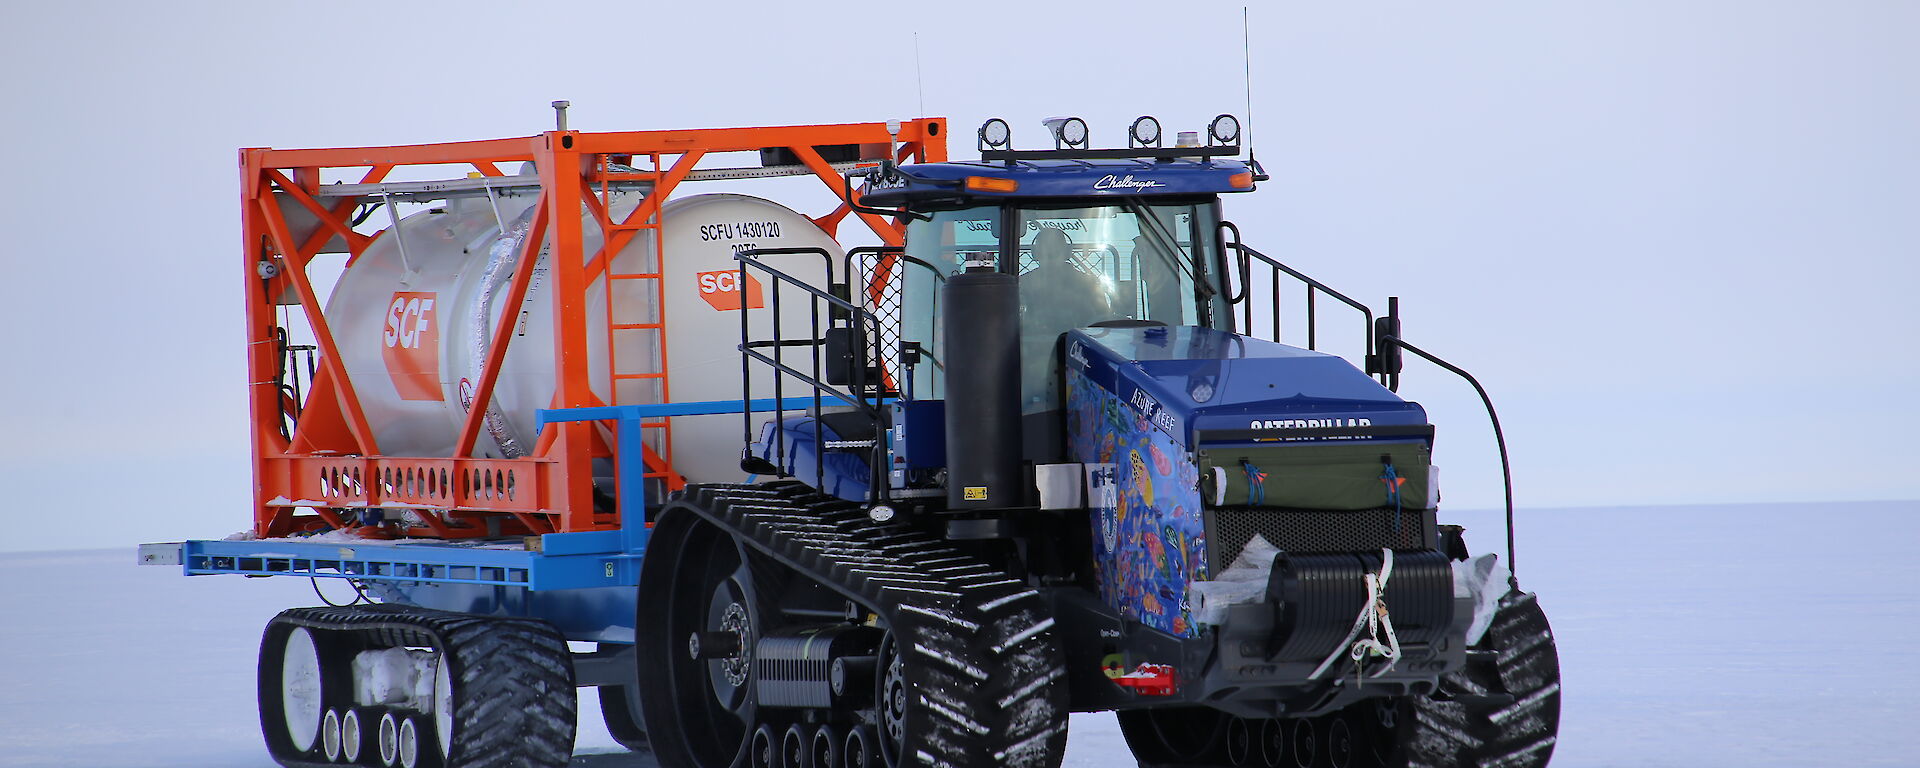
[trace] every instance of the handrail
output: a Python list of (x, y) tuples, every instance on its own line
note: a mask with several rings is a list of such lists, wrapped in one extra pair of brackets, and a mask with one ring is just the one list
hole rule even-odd
[(796, 246), (792, 247), (749, 248), (736, 255), (736, 259), (750, 252), (753, 257), (764, 255), (784, 255), (815, 254), (820, 256), (825, 263), (826, 280), (828, 285), (833, 284), (832, 258), (830, 253), (824, 248), (809, 246)]
[[(1317, 295), (1323, 293), (1360, 312), (1364, 316), (1363, 351), (1369, 361), (1378, 350), (1375, 328), (1375, 313), (1370, 307), (1283, 263), (1241, 242), (1238, 227), (1231, 222), (1221, 221), (1218, 227), (1222, 248), (1231, 248), (1239, 255), (1240, 289), (1238, 296), (1229, 295), (1228, 302), (1242, 304), (1243, 331), (1252, 334), (1251, 269), (1252, 260), (1257, 259), (1271, 268), (1270, 288), (1273, 298), (1271, 306), (1272, 337), (1276, 342), (1281, 339), (1280, 276), (1282, 272), (1306, 285), (1307, 349), (1317, 351)], [(1228, 231), (1234, 235), (1230, 242), (1225, 235)], [(1387, 375), (1382, 371), (1383, 384)]]
[[(824, 489), (827, 447), (821, 415), (829, 398), (851, 405), (873, 422), (879, 422), (884, 397), (866, 381), (869, 360), (879, 359), (878, 339), (869, 340), (868, 328), (879, 326), (880, 319), (866, 309), (831, 292), (832, 258), (825, 250), (814, 248), (745, 249), (735, 255), (742, 285), (747, 284), (749, 268), (763, 272), (769, 283), (772, 339), (755, 340), (744, 307), (740, 319), (740, 345), (743, 396), (751, 398), (753, 364), (757, 361), (773, 370), (773, 402), (784, 404), (796, 400), (811, 404), (815, 420), (813, 431), (816, 488)], [(853, 359), (849, 392), (827, 382), (822, 370), (822, 350), (827, 338), (823, 330), (841, 320), (846, 321), (856, 342), (850, 346)], [(824, 290), (760, 260), (759, 255), (771, 253), (819, 253), (827, 262), (828, 290)], [(800, 289), (811, 313), (811, 333), (800, 339), (783, 338), (782, 286)], [(869, 454), (869, 496), (885, 499), (884, 468), (877, 450)], [(789, 364), (782, 353), (787, 347), (808, 347), (809, 371)], [(786, 379), (793, 378), (813, 391), (811, 397), (785, 398)], [(752, 412), (742, 411), (743, 443), (750, 446), (755, 440)], [(774, 420), (775, 446), (786, 445), (786, 420), (778, 416)], [(822, 304), (828, 308), (826, 325), (822, 323)], [(743, 461), (749, 458), (748, 449), (743, 449)]]
[(1515, 558), (1515, 516), (1510, 462), (1504, 434), (1490, 397), (1484, 387), (1467, 371), (1392, 335), (1386, 335), (1379, 340), (1384, 354), (1389, 349), (1405, 350), (1465, 379), (1479, 395), (1488, 413), (1495, 436), (1502, 468), (1505, 510), (1509, 580), (1510, 590), (1519, 591)]

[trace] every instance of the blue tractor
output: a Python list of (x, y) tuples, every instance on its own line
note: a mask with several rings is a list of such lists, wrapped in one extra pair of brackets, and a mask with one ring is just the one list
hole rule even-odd
[[(1550, 632), (1534, 598), (1467, 550), (1461, 528), (1439, 523), (1432, 429), (1422, 408), (1395, 395), (1402, 351), (1397, 314), (1366, 318), (1366, 371), (1338, 357), (1257, 338), (1277, 330), (1279, 315), (1254, 316), (1254, 265), (1308, 280), (1240, 243), (1220, 196), (1253, 190), (1260, 168), (1238, 160), (1238, 122), (1222, 115), (1207, 136), (1164, 148), (1152, 117), (1135, 123), (1128, 149), (1089, 149), (1078, 119), (1049, 121), (1054, 150), (1011, 150), (1003, 121), (980, 128), (981, 160), (883, 167), (867, 175), (859, 204), (909, 221), (904, 249), (863, 254), (881, 275), (864, 297), (813, 295), (768, 254), (743, 254), (741, 268), (836, 309), (822, 326), (741, 341), (747, 359), (781, 368), (825, 407), (750, 428), (745, 466), (777, 480), (755, 486), (694, 487), (662, 510), (641, 584), (642, 598), (682, 603), (637, 643), (642, 665), (678, 670), (673, 683), (639, 693), (656, 751), (673, 763), (723, 768), (797, 721), (834, 733), (872, 728), (886, 765), (1052, 765), (1060, 758), (1068, 711), (1117, 710), (1128, 744), (1143, 766), (1544, 765), (1558, 730), (1558, 663)], [(725, 682), (684, 661), (688, 639), (726, 629), (716, 643), (783, 678), (754, 680), (757, 696), (727, 697)], [(807, 371), (779, 353), (795, 339), (821, 339), (825, 363)], [(1309, 292), (1360, 305), (1308, 279)], [(680, 738), (713, 729), (727, 738)]]

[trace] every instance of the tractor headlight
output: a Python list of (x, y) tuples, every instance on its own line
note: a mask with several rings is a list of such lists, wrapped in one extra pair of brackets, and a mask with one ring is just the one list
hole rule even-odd
[(1054, 134), (1057, 149), (1063, 147), (1080, 149), (1086, 147), (1088, 139), (1088, 128), (1084, 120), (1077, 117), (1056, 117), (1043, 120), (1043, 124)]
[(1216, 117), (1209, 126), (1209, 133), (1216, 142), (1223, 145), (1232, 145), (1237, 143), (1240, 137), (1240, 125), (1237, 118), (1229, 114), (1223, 114)]
[(1134, 121), (1130, 128), (1130, 138), (1135, 146), (1159, 146), (1162, 138), (1161, 126), (1153, 116), (1141, 116)]
[(981, 149), (1001, 149), (1006, 147), (1010, 140), (1010, 126), (1005, 120), (998, 118), (991, 118), (983, 123), (978, 132), (978, 137)]

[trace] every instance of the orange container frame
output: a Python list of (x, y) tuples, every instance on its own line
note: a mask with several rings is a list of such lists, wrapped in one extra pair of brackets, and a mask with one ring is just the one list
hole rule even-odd
[[(617, 512), (595, 510), (591, 460), (618, 456), (596, 425), (582, 422), (547, 424), (530, 456), (511, 459), (477, 459), (472, 453), (511, 338), (512, 313), (502, 313), (452, 457), (391, 456), (382, 454), (344, 365), (308, 270), (318, 254), (345, 252), (350, 262), (381, 234), (356, 233), (351, 215), (367, 196), (322, 200), (322, 171), (360, 173), (360, 184), (377, 184), (405, 166), (463, 165), (484, 176), (500, 177), (502, 163), (530, 161), (537, 167), (540, 195), (520, 263), (531, 264), (543, 242), (551, 248), (555, 315), (553, 408), (608, 406), (593, 393), (588, 371), (588, 290), (610, 268), (612, 257), (641, 231), (660, 227), (660, 207), (706, 155), (785, 148), (839, 197), (845, 178), (815, 148), (836, 145), (893, 145), (895, 162), (941, 162), (947, 160), (944, 118), (901, 121), (893, 135), (884, 123), (599, 133), (557, 130), (523, 138), (403, 146), (288, 150), (253, 148), (240, 150), (249, 420), (253, 467), (253, 533), (261, 538), (356, 525), (358, 508), (407, 509), (416, 515), (418, 524), (390, 524), (368, 534), (463, 538), (612, 529), (620, 526)], [(286, 353), (278, 311), (296, 306), (311, 330), (317, 359), (309, 385), (298, 401), (283, 386)], [(844, 200), (837, 209), (813, 220), (832, 237), (848, 214), (856, 215), (888, 246), (904, 242), (901, 221), (853, 210)], [(609, 184), (636, 181), (652, 184), (642, 204), (621, 222), (610, 218), (604, 202)], [(648, 450), (648, 473), (675, 491), (685, 483), (666, 459)], [(525, 297), (533, 269), (518, 269), (503, 304), (516, 307)], [(584, 221), (600, 227), (603, 247), (586, 254)], [(611, 171), (615, 158), (642, 171)], [(672, 401), (664, 377), (660, 383), (662, 401)]]

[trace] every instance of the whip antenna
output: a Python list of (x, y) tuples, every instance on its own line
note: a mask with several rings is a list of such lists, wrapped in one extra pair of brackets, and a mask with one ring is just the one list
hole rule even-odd
[(1255, 160), (1252, 141), (1253, 116), (1251, 90), (1250, 41), (1250, 29), (1248, 6), (1243, 6), (1243, 81), (1245, 85), (1246, 109), (1246, 121), (1244, 131), (1244, 138), (1248, 151), (1249, 164), (1256, 177), (1264, 175)]
[(925, 117), (923, 79), (917, 30), (913, 34), (914, 55), (916, 72), (916, 93), (918, 101), (918, 117)]

